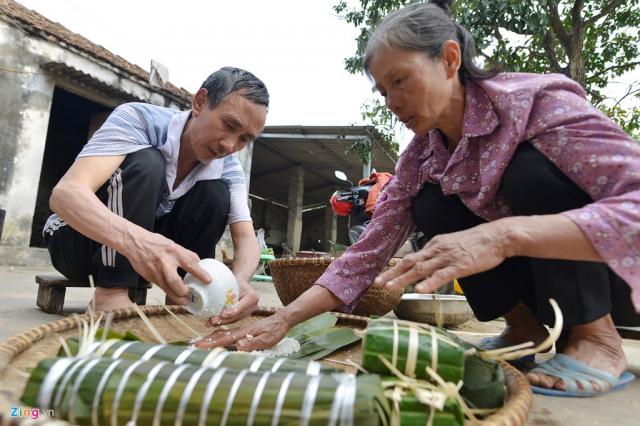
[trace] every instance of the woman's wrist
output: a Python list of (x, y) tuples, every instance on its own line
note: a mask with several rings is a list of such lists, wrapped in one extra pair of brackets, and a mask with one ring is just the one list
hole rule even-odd
[(532, 217), (525, 217), (517, 216), (500, 219), (489, 223), (496, 227), (496, 236), (502, 249), (502, 253), (505, 259), (512, 257), (525, 255), (527, 243), (529, 239), (527, 230), (531, 223)]

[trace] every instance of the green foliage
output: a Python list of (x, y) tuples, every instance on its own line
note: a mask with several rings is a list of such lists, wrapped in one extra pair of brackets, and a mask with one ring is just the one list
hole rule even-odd
[[(534, 0), (525, 2), (520, 0), (459, 0), (453, 4), (453, 13), (456, 20), (474, 34), (480, 58), (487, 64), (501, 64), (505, 70), (516, 72), (555, 72), (562, 73), (581, 83), (589, 94), (592, 102), (634, 136), (639, 135), (640, 108), (622, 108), (619, 101), (612, 106), (602, 90), (616, 78), (640, 66), (640, 0)], [(341, 0), (334, 8), (340, 17), (360, 30), (354, 56), (345, 59), (345, 69), (351, 73), (362, 72), (361, 59), (369, 33), (386, 14), (413, 1), (405, 0), (359, 0), (359, 7), (350, 7), (345, 0)], [(363, 117), (377, 127), (383, 127), (392, 123), (375, 104), (370, 103), (363, 105)]]

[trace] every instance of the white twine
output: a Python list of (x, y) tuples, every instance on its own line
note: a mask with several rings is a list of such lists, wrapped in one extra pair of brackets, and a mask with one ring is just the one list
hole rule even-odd
[(257, 411), (264, 389), (269, 378), (273, 374), (270, 372), (265, 372), (262, 376), (257, 385), (255, 392), (253, 396), (252, 401), (247, 420), (246, 426), (253, 426), (253, 425)]
[(272, 373), (278, 372), (279, 369), (286, 360), (286, 358), (279, 358), (274, 364), (271, 370)]
[(98, 417), (98, 406), (103, 392), (109, 379), (111, 374), (122, 361), (123, 360), (118, 360), (114, 361), (110, 361), (111, 365), (108, 366), (103, 375), (96, 389), (96, 393), (92, 402), (92, 426), (99, 426)]
[(162, 390), (158, 399), (154, 416), (152, 424), (154, 426), (160, 426), (160, 418), (164, 404), (170, 392), (174, 386), (178, 378), (183, 371), (188, 368), (193, 366), (187, 364), (183, 364), (176, 369), (172, 373), (167, 380)]
[(77, 359), (71, 358), (61, 358), (53, 363), (43, 381), (40, 387), (37, 399), (39, 408), (50, 408), (52, 393), (58, 381), (68, 368)]
[(210, 403), (214, 393), (223, 376), (228, 370), (225, 368), (220, 368), (211, 378), (207, 385), (203, 399), (201, 404), (198, 423), (198, 426), (206, 426), (207, 414)]
[(132, 426), (136, 424), (142, 404), (151, 385), (153, 381), (162, 368), (170, 363), (166, 361), (162, 361), (153, 367), (149, 373), (146, 380), (141, 386), (136, 396), (133, 409), (131, 418), (127, 425), (128, 426)]
[(162, 349), (168, 346), (160, 344), (152, 347), (147, 350), (140, 358), (142, 360), (148, 361), (149, 360), (158, 352)]
[(187, 348), (179, 355), (176, 358), (174, 362), (175, 365), (180, 365), (186, 362), (187, 358), (191, 355), (196, 351), (196, 348)]
[(134, 341), (130, 341), (123, 344), (116, 349), (113, 353), (111, 357), (113, 359), (119, 359), (122, 354), (131, 346), (137, 342)]
[(123, 342), (121, 340), (117, 339), (110, 339), (97, 344), (99, 345), (98, 346), (95, 350), (95, 356), (99, 357), (103, 357), (108, 350), (112, 346), (117, 343)]
[(62, 401), (63, 395), (65, 394), (67, 385), (71, 379), (74, 373), (84, 364), (88, 362), (91, 358), (82, 358), (78, 359), (76, 358), (74, 364), (68, 368), (64, 377), (61, 381), (56, 393), (56, 396), (54, 402), (53, 407), (55, 411), (60, 411), (60, 405)]
[(260, 367), (267, 357), (265, 356), (258, 356), (252, 363), (249, 368), (250, 372), (255, 373), (259, 371)]
[(348, 378), (348, 374), (343, 374), (341, 375), (333, 375), (340, 381), (336, 389), (334, 396), (330, 413), (329, 426), (335, 426), (338, 420), (341, 413), (341, 406), (344, 396), (346, 389)]
[(194, 389), (201, 377), (203, 373), (211, 370), (205, 367), (202, 367), (197, 370), (190, 379), (185, 388), (182, 395), (177, 411), (174, 426), (181, 426), (183, 421), (189, 399), (190, 399)]
[(120, 400), (130, 377), (133, 373), (136, 368), (146, 362), (143, 360), (138, 360), (132, 364), (126, 369), (121, 378), (118, 384), (116, 392), (114, 398), (112, 402), (111, 417), (111, 426), (118, 426), (118, 412), (119, 408)]
[(393, 340), (392, 359), (392, 363), (394, 367), (397, 367), (398, 356), (399, 334), (398, 327), (398, 323), (395, 321), (393, 321)]
[(315, 361), (310, 361), (306, 370), (306, 374), (310, 376), (315, 376), (320, 374), (322, 368), (320, 363)]
[(301, 417), (300, 426), (308, 426), (313, 410), (322, 376), (317, 375), (312, 377), (309, 381), (303, 398), (303, 402), (301, 412)]
[(405, 365), (405, 374), (410, 377), (415, 377), (415, 372), (417, 363), (419, 346), (419, 335), (417, 329), (414, 327), (409, 327), (409, 340), (408, 344), (406, 360)]
[(203, 367), (208, 367), (217, 357), (220, 353), (226, 352), (225, 348), (217, 347), (210, 351), (210, 352), (205, 358), (202, 362), (201, 365)]
[(82, 383), (92, 368), (101, 361), (101, 358), (94, 358), (83, 368), (76, 378), (72, 388), (71, 393), (68, 404), (69, 410), (69, 419), (72, 424), (77, 424), (76, 419), (76, 407), (75, 407), (79, 389)]
[(437, 339), (434, 327), (430, 330), (432, 331), (431, 336), (431, 359), (432, 369), (437, 372), (438, 361), (438, 357), (439, 353)]
[(245, 369), (240, 372), (234, 381), (231, 388), (227, 398), (222, 418), (220, 422), (220, 426), (226, 426), (230, 411), (238, 391), (240, 388), (242, 381), (249, 371)]
[(349, 374), (346, 387), (345, 395), (342, 402), (341, 413), (341, 417), (340, 426), (354, 426), (354, 407), (356, 398), (357, 386), (357, 382), (355, 376)]
[(282, 410), (285, 400), (289, 386), (294, 377), (295, 373), (293, 372), (289, 372), (282, 383), (278, 394), (273, 416), (271, 426), (278, 426)]

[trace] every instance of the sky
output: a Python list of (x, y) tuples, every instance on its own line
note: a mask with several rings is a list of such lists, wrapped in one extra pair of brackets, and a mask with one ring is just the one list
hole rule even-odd
[(360, 105), (372, 97), (371, 82), (363, 75), (350, 75), (344, 68), (344, 59), (355, 52), (357, 29), (338, 18), (332, 8), (339, 0), (182, 0), (178, 1), (120, 0), (17, 0), (23, 5), (85, 37), (146, 70), (152, 58), (168, 67), (171, 82), (194, 93), (208, 74), (223, 66), (235, 66), (249, 70), (265, 82), (271, 94), (270, 109), (266, 125), (340, 125), (363, 124), (360, 114)]
[[(344, 70), (344, 59), (355, 52), (357, 29), (340, 19), (331, 8), (340, 0), (182, 0), (178, 1), (122, 0), (17, 0), (22, 4), (34, 10), (147, 70), (152, 58), (168, 67), (171, 82), (194, 93), (208, 74), (223, 66), (237, 66), (251, 71), (265, 82), (272, 96), (266, 125), (339, 125), (364, 124), (360, 114), (361, 105), (374, 96), (371, 89), (372, 83), (363, 75), (352, 75)], [(619, 78), (606, 89), (605, 94), (616, 98), (624, 94), (629, 83), (639, 80), (640, 69)], [(413, 133), (398, 128), (397, 134), (401, 147), (406, 146)], [(637, 100), (631, 97), (624, 106), (637, 105)], [(358, 0), (348, 0), (349, 5), (358, 5)]]

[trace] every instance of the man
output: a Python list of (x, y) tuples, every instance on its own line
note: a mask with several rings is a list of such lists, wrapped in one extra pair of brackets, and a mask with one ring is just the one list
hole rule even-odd
[(200, 258), (213, 257), (215, 245), (228, 224), (235, 249), (232, 269), (240, 285), (240, 299), (237, 309), (222, 314), (216, 321), (222, 323), (231, 322), (249, 314), (257, 305), (258, 297), (248, 284), (258, 264), (259, 250), (247, 204), (247, 191), (242, 167), (234, 154), (258, 137), (264, 126), (270, 96), (263, 82), (247, 71), (226, 67), (210, 75), (195, 94), (191, 111), (184, 112), (147, 104), (132, 103), (119, 106), (87, 143), (71, 167), (52, 191), (50, 207), (56, 214), (50, 217), (43, 230), (54, 267), (70, 279), (88, 281), (89, 274), (94, 277), (96, 288), (94, 300), (96, 310), (109, 310), (130, 306), (128, 288), (137, 286), (140, 278), (157, 283), (175, 303), (187, 304), (189, 292), (178, 274), (178, 268), (193, 274), (202, 281), (209, 282), (210, 277), (197, 263)]

